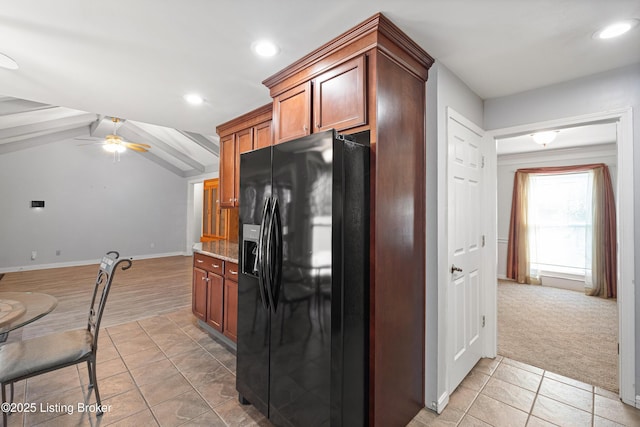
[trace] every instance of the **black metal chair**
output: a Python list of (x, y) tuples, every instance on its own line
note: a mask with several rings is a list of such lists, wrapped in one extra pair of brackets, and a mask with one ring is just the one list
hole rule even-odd
[[(87, 362), (89, 377), (89, 389), (94, 388), (97, 406), (97, 415), (102, 415), (102, 406), (97, 382), (96, 367), (96, 360), (99, 330), (102, 316), (116, 269), (122, 264), (121, 269), (126, 270), (130, 268), (133, 263), (128, 259), (121, 259), (118, 252), (110, 251), (102, 258), (99, 268), (89, 311), (88, 323), (85, 329), (74, 330), (57, 333), (22, 341), (14, 342), (0, 346), (0, 383), (2, 390), (2, 404), (6, 402), (6, 386), (10, 384), (11, 392), (11, 403), (13, 399), (14, 383), (18, 381), (83, 362)], [(3, 410), (3, 426), (8, 426), (7, 412)]]

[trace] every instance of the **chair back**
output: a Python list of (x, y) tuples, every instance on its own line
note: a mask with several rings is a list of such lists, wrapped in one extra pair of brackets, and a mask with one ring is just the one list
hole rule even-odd
[(132, 265), (132, 261), (128, 259), (119, 259), (121, 255), (116, 251), (109, 251), (102, 259), (99, 268), (90, 307), (88, 323), (87, 329), (92, 333), (93, 341), (92, 346), (94, 352), (97, 348), (98, 336), (101, 320), (109, 292), (117, 267), (122, 264), (121, 270), (128, 270)]

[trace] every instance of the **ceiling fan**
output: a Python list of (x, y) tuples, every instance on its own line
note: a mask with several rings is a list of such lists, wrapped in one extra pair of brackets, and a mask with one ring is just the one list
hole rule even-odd
[(114, 122), (114, 127), (113, 134), (106, 135), (103, 147), (105, 150), (111, 153), (120, 153), (124, 152), (128, 148), (138, 152), (146, 152), (152, 147), (148, 144), (129, 142), (124, 140), (119, 136), (117, 134), (117, 126), (121, 121), (119, 118), (113, 117), (110, 119)]
[[(114, 161), (119, 159), (119, 155), (124, 152), (128, 148), (134, 151), (141, 152), (146, 152), (152, 147), (148, 144), (125, 141), (121, 136), (117, 135), (117, 128), (123, 121), (122, 119), (115, 117), (111, 117), (110, 119), (113, 123), (113, 133), (106, 135), (104, 139), (100, 138), (103, 149), (108, 152), (114, 154)], [(85, 139), (96, 140), (94, 136), (89, 138), (75, 138), (78, 139)]]

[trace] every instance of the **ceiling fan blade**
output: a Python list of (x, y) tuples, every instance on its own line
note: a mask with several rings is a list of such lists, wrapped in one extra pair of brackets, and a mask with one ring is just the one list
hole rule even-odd
[(124, 142), (126, 146), (127, 145), (129, 147), (135, 146), (141, 148), (150, 148), (152, 147), (148, 144), (140, 143), (130, 142), (126, 141), (128, 142)]
[(77, 140), (81, 140), (92, 141), (97, 142), (102, 140), (101, 138), (91, 137), (76, 137), (73, 139)]
[(145, 152), (149, 151), (147, 149), (135, 146), (132, 146), (128, 144), (126, 144), (128, 148), (134, 151), (139, 152)]

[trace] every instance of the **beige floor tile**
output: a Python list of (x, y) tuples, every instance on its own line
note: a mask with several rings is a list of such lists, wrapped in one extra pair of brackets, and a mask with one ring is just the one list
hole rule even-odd
[[(143, 332), (130, 338), (126, 335), (117, 335), (116, 337), (123, 337), (123, 341), (115, 341), (114, 339), (114, 344), (121, 356), (140, 352), (147, 349), (151, 349), (157, 347), (156, 344), (146, 333)], [(128, 339), (124, 339), (125, 337)]]
[(528, 413), (531, 411), (535, 397), (535, 393), (520, 387), (496, 378), (491, 378), (484, 388), (481, 394), (488, 396), (502, 402)]
[(626, 427), (622, 424), (620, 424), (615, 422), (598, 416), (594, 416), (594, 427)]
[(122, 334), (126, 334), (131, 335), (142, 332), (142, 328), (135, 320), (134, 322), (130, 322), (114, 326), (108, 327), (106, 330), (110, 336)]
[(228, 372), (227, 374), (218, 378), (214, 381), (208, 382), (197, 387), (198, 392), (212, 408), (214, 408), (230, 399), (237, 399), (238, 393), (235, 388), (236, 382), (235, 376)]
[[(103, 362), (98, 362), (96, 371), (99, 382), (111, 376), (119, 374), (127, 371), (127, 368), (121, 358), (119, 357)], [(87, 365), (85, 362), (78, 365), (79, 374), (82, 385), (87, 385), (89, 381), (89, 377)]]
[(408, 423), (406, 427), (425, 427), (428, 425), (418, 421), (414, 418)]
[(501, 363), (494, 372), (493, 377), (529, 390), (536, 392), (540, 384), (542, 378), (541, 376), (505, 363)]
[(185, 423), (201, 415), (210, 410), (210, 408), (204, 400), (194, 391), (190, 391), (159, 404), (150, 408), (161, 427), (174, 427)]
[(595, 394), (597, 394), (611, 399), (618, 400), (619, 400), (619, 396), (618, 393), (615, 393), (611, 391), (604, 389), (600, 387), (594, 387)]
[(481, 358), (478, 362), (473, 369), (477, 371), (488, 375), (492, 375), (495, 370), (500, 363), (501, 362), (497, 358), (493, 359), (489, 358)]
[(549, 398), (544, 396), (538, 395), (534, 404), (532, 415), (552, 423), (564, 426), (577, 426), (581, 427), (591, 425), (592, 418), (592, 414)]
[(230, 400), (213, 409), (228, 426), (249, 426), (264, 422), (265, 418), (256, 408), (251, 405), (242, 405), (236, 400)]
[(212, 410), (201, 415), (182, 425), (181, 427), (226, 427), (226, 425), (222, 419)]
[(595, 399), (595, 403), (594, 414), (603, 418), (628, 426), (640, 426), (640, 410), (627, 405), (616, 399), (610, 399), (596, 394)]
[(140, 386), (159, 381), (169, 376), (177, 374), (178, 371), (170, 360), (164, 359), (133, 369), (131, 369), (130, 372), (136, 383)]
[(504, 357), (502, 361), (502, 363), (517, 367), (524, 370), (531, 372), (538, 375), (543, 375), (544, 371), (543, 369), (524, 363), (505, 357)]
[(148, 409), (145, 401), (140, 393), (137, 389), (134, 389), (107, 399), (103, 400), (103, 405), (105, 405), (107, 409), (100, 418), (100, 425), (108, 425), (124, 419)]
[(414, 418), (414, 420), (424, 424), (427, 425), (431, 422), (436, 419), (437, 415), (435, 412), (426, 409), (422, 409)]
[(472, 370), (465, 378), (458, 387), (463, 387), (471, 389), (476, 391), (480, 391), (482, 389), (489, 379), (489, 375), (476, 371)]
[(89, 426), (98, 424), (95, 415), (80, 412), (73, 412), (75, 413), (61, 415), (54, 418), (49, 419), (41, 423), (37, 424), (33, 424), (34, 427), (82, 427)]
[(593, 412), (593, 393), (573, 386), (544, 377), (538, 392), (539, 394), (589, 412)]
[(449, 400), (448, 407), (456, 408), (464, 412), (466, 412), (473, 402), (478, 395), (478, 391), (471, 389), (465, 387), (459, 386), (451, 395)]
[(153, 415), (150, 409), (147, 409), (142, 411), (111, 424), (107, 424), (111, 427), (155, 427), (159, 425)]
[(122, 356), (122, 358), (129, 369), (133, 369), (161, 360), (166, 359), (166, 355), (156, 346), (146, 349), (136, 353), (127, 354)]
[(478, 419), (491, 424), (496, 427), (508, 427), (525, 426), (527, 421), (528, 415), (527, 413), (484, 395), (481, 393), (476, 399), (474, 403), (467, 413)]
[(527, 427), (553, 427), (557, 425), (533, 416), (530, 416), (528, 421), (527, 423)]
[(458, 425), (460, 427), (492, 427), (492, 425), (487, 423), (472, 416), (467, 414)]
[(575, 387), (580, 388), (586, 391), (593, 391), (593, 386), (577, 380), (557, 374), (549, 371), (545, 371), (544, 376), (553, 380), (567, 384)]
[(159, 381), (140, 386), (140, 391), (147, 402), (149, 406), (154, 406), (165, 401), (189, 391), (193, 391), (193, 387), (180, 373), (176, 373)]
[(103, 347), (101, 344), (99, 344), (97, 354), (97, 359), (98, 363), (102, 363), (118, 357), (121, 357), (114, 345), (110, 343), (109, 345)]
[(100, 394), (103, 401), (111, 397), (128, 391), (137, 388), (129, 372), (124, 372), (119, 374), (111, 376), (102, 380), (99, 380), (98, 385)]
[(62, 390), (37, 397), (32, 399), (30, 398), (27, 402), (35, 405), (35, 412), (27, 413), (25, 417), (25, 425), (36, 425), (64, 414), (72, 415), (77, 412), (77, 408), (78, 404), (87, 402), (87, 396), (80, 386), (70, 390)]

